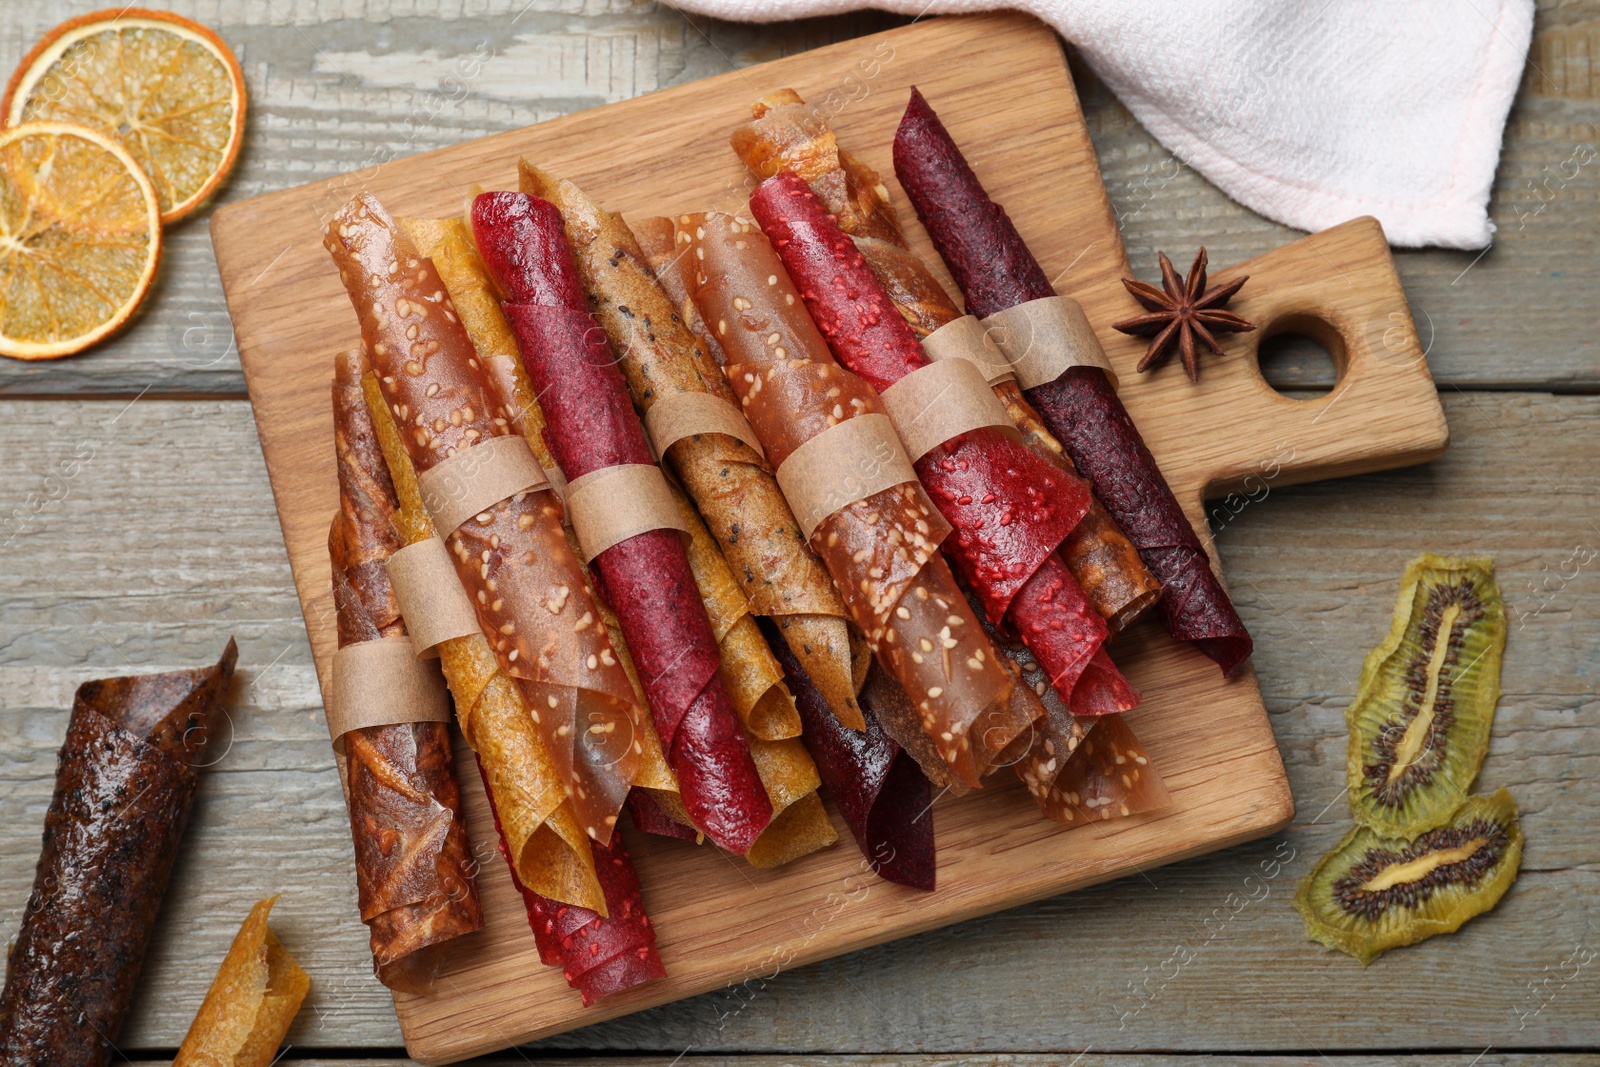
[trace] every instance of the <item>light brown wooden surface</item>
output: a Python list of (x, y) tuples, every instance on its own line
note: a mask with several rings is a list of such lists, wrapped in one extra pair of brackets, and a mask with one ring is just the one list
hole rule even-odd
[[(722, 991), (565, 1035), (527, 1051), (537, 1061), (553, 1049), (632, 1051), (630, 1064), (726, 1065), (1095, 1067), (1176, 1064), (1468, 1066), (1549, 1067), (1590, 1066), (1596, 1057), (1556, 1053), (1600, 1046), (1600, 984), (1591, 965), (1569, 982), (1556, 972), (1599, 921), (1600, 731), (1595, 730), (1600, 593), (1591, 564), (1570, 580), (1559, 573), (1576, 546), (1596, 547), (1599, 310), (1594, 249), (1600, 230), (1595, 166), (1563, 179), (1558, 168), (1600, 123), (1600, 6), (1590, 0), (1540, 0), (1531, 67), (1511, 113), (1489, 213), (1501, 226), (1488, 255), (1428, 250), (1395, 254), (1454, 433), (1447, 454), (1428, 465), (1212, 502), (1218, 547), (1241, 613), (1257, 640), (1256, 671), (1301, 814), (1277, 837), (779, 975), (752, 997)], [(134, 328), (88, 355), (41, 366), (0, 361), (0, 394), (36, 398), (0, 404), (0, 744), (0, 940), (11, 937), (30, 883), (71, 690), (88, 677), (193, 666), (233, 631), (242, 645), (234, 743), (206, 781), (121, 1049), (136, 1061), (168, 1062), (249, 904), (281, 889), (275, 922), (315, 980), (284, 1060), (342, 1067), (405, 1062), (390, 999), (366, 972), (344, 810), (321, 722), (320, 697), (202, 216), (173, 229), (155, 297)], [(897, 20), (871, 13), (766, 26), (720, 24), (628, 0), (319, 0), (174, 0), (170, 7), (215, 26), (239, 51), (252, 95), (249, 142), (223, 203), (333, 175), (374, 154), (440, 147), (880, 29)], [(1530, 844), (1522, 876), (1500, 908), (1461, 931), (1361, 968), (1303, 939), (1291, 885), (1343, 831), (1343, 717), (1364, 652), (1382, 637), (1404, 562), (1420, 550), (1493, 553), (1514, 622), (1494, 740), (1480, 788), (1510, 787), (1522, 807)], [(1184, 265), (1200, 243), (1225, 265), (1300, 237), (1237, 206), (1165, 151), (1084, 68), (1073, 72), (1121, 232), (1138, 276), (1154, 278), (1157, 247)], [(0, 19), (0, 57), (15, 59), (48, 27), (100, 0), (29, 0)], [(1213, 913), (1281, 843), (1296, 853), (1271, 893), (1219, 928)], [(1332, 378), (1302, 346), (1265, 367), (1275, 385), (1311, 388)], [(439, 83), (485, 41), (496, 53), (461, 93)], [(1171, 981), (1162, 969), (1180, 943), (1204, 950)], [(74, 479), (54, 474), (84, 444), (98, 451)]]
[[(610, 208), (659, 214), (707, 204), (738, 210), (747, 189), (739, 165), (719, 144), (755, 95), (790, 84), (817, 103), (855, 77), (875, 91), (832, 117), (842, 137), (888, 176), (887, 146), (909, 85), (921, 86), (1011, 212), (1058, 288), (1080, 299), (1130, 384), (1123, 393), (1180, 498), (1199, 520), (1202, 495), (1263, 474), (1282, 483), (1412, 463), (1439, 453), (1448, 433), (1380, 229), (1367, 219), (1301, 241), (1249, 263), (1258, 295), (1238, 306), (1261, 320), (1265, 337), (1287, 325), (1321, 332), (1344, 368), (1338, 390), (1322, 400), (1292, 401), (1265, 384), (1249, 359), (1218, 361), (1196, 389), (1173, 369), (1134, 381), (1139, 344), (1104, 328), (1132, 306), (1119, 281), (1127, 269), (1063, 57), (1049, 30), (1019, 15), (931, 21), (350, 176), (229, 206), (212, 220), (219, 265), (314, 650), (324, 668), (333, 647), (324, 527), (335, 505), (325, 387), (329, 353), (357, 339), (353, 314), (319, 243), (319, 224), (357, 190), (372, 188), (396, 213), (430, 215), (460, 211), (466, 186), (505, 187), (518, 154), (577, 181)], [(504, 877), (483, 879), (488, 928), (459, 947), (434, 994), (396, 999), (409, 1050), (422, 1061), (441, 1062), (491, 1050), (966, 918), (1248, 839), (1280, 827), (1293, 811), (1253, 678), (1222, 682), (1209, 662), (1146, 628), (1122, 645), (1118, 660), (1147, 697), (1133, 720), (1176, 798), (1167, 814), (1068, 834), (1038, 819), (1014, 786), (937, 806), (941, 886), (931, 897), (875, 882), (850, 850), (840, 848), (759, 877), (713, 853), (650, 841), (632, 842), (670, 977), (585, 1010), (566, 994), (557, 973), (539, 964), (518, 898)], [(494, 855), (487, 812), (475, 790), (466, 791), (478, 855)], [(996, 83), (964, 59), (979, 44), (1006, 58), (1010, 77)], [(614, 145), (624, 140), (654, 164), (649, 183), (616, 166)]]

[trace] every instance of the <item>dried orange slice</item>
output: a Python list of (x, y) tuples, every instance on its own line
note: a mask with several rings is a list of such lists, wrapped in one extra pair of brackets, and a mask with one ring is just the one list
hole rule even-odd
[(9, 127), (32, 121), (59, 121), (95, 128), (119, 140), (149, 175), (159, 197), (164, 224), (191, 213), (220, 185), (234, 165), (243, 136), (246, 92), (238, 61), (223, 41), (206, 27), (169, 13), (127, 7), (88, 14), (59, 25), (34, 47), (12, 76), (0, 109)]
[(160, 210), (156, 192), (144, 171), (122, 145), (95, 130), (63, 123), (41, 122), (0, 130), (0, 355), (29, 360), (56, 358), (82, 351), (126, 324), (150, 288), (158, 266), (161, 241)]

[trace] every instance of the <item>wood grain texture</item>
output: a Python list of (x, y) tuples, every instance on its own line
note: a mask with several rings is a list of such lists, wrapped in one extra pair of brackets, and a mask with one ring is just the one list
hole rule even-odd
[[(1293, 487), (1274, 486), (1217, 527), (1216, 539), (1243, 617), (1260, 644), (1255, 665), (1301, 815), (1279, 836), (782, 974), (750, 989), (721, 991), (552, 1039), (550, 1047), (699, 1055), (826, 1048), (964, 1058), (971, 1050), (1152, 1049), (1497, 1049), (1600, 1046), (1600, 983), (1592, 966), (1563, 982), (1561, 964), (1579, 943), (1599, 948), (1600, 826), (1600, 732), (1595, 731), (1600, 593), (1593, 562), (1567, 583), (1558, 576), (1575, 546), (1599, 547), (1600, 475), (1581, 443), (1600, 437), (1600, 398), (1451, 393), (1445, 407), (1456, 440), (1443, 457), (1415, 468)], [(0, 401), (5, 440), (28, 445), (0, 449), (0, 518), (13, 517), (34, 493), (44, 502), (31, 524), (0, 536), (0, 879), (0, 941), (14, 935), (29, 888), (72, 690), (87, 678), (203, 663), (230, 632), (241, 639), (240, 694), (232, 704), (233, 742), (205, 780), (122, 1049), (175, 1049), (250, 903), (281, 890), (273, 922), (313, 977), (313, 990), (289, 1040), (304, 1049), (398, 1048), (400, 1035), (388, 993), (370, 978), (356, 900), (345, 811), (322, 720), (316, 675), (247, 404), (146, 400), (71, 404)], [(1494, 555), (1512, 623), (1501, 702), (1479, 790), (1508, 786), (1521, 805), (1528, 842), (1524, 873), (1500, 906), (1456, 935), (1392, 954), (1365, 969), (1306, 940), (1289, 900), (1293, 884), (1345, 830), (1343, 717), (1365, 652), (1383, 638), (1404, 563), (1420, 550)], [(1230, 893), (1249, 893), (1280, 848), (1294, 854), (1261, 899), (1224, 921)], [(47, 480), (87, 444), (95, 457), (53, 491)], [(1173, 978), (1171, 960), (1181, 944), (1200, 953)]]
[[(320, 225), (357, 191), (370, 188), (396, 213), (429, 216), (461, 211), (465, 186), (505, 187), (519, 154), (574, 180), (614, 210), (660, 214), (707, 206), (740, 209), (749, 184), (735, 158), (715, 148), (760, 92), (791, 85), (831, 115), (846, 143), (874, 146), (865, 156), (891, 182), (885, 151), (911, 83), (927, 93), (1012, 213), (1057, 287), (1079, 299), (1129, 383), (1122, 393), (1179, 498), (1198, 520), (1204, 493), (1237, 484), (1270, 463), (1272, 476), (1286, 483), (1420, 461), (1443, 449), (1448, 430), (1380, 230), (1368, 219), (1315, 235), (1247, 263), (1259, 294), (1239, 308), (1260, 318), (1264, 335), (1301, 323), (1322, 333), (1344, 370), (1336, 393), (1315, 403), (1288, 400), (1263, 382), (1247, 352), (1214, 368), (1197, 388), (1173, 373), (1132, 380), (1140, 343), (1104, 328), (1133, 304), (1119, 281), (1127, 269), (1063, 57), (1050, 31), (1020, 15), (932, 20), (353, 175), (232, 205), (213, 216), (213, 241), (318, 666), (325, 671), (334, 646), (324, 528), (334, 504), (325, 388), (328, 351), (357, 341), (356, 320), (320, 244)], [(1254, 679), (1222, 680), (1201, 656), (1148, 631), (1123, 643), (1120, 664), (1147, 697), (1133, 721), (1175, 797), (1165, 814), (1063, 835), (1006, 787), (939, 808), (940, 888), (931, 897), (877, 883), (855, 855), (839, 849), (757, 878), (711, 853), (638, 842), (637, 857), (669, 977), (582, 1010), (537, 958), (519, 899), (505, 879), (484, 880), (486, 931), (456, 947), (434, 992), (396, 999), (410, 1053), (427, 1063), (452, 1061), (741, 981), (780, 966), (820, 959), (1269, 833), (1288, 820), (1293, 808)], [(493, 855), (483, 798), (468, 790), (469, 819), (480, 855)], [(980, 46), (1006, 57), (1009, 78), (996, 83), (967, 59)], [(615, 144), (652, 163), (651, 181), (617, 164)], [(838, 86), (871, 85), (852, 103)], [(1223, 433), (1212, 428), (1218, 411), (1229, 412)], [(284, 246), (264, 268), (263, 248)]]
[[(957, 1056), (929, 1055), (787, 1055), (683, 1056), (548, 1058), (537, 1061), (544, 1067), (1224, 1067), (1307, 1067), (1318, 1063), (1338, 1067), (1462, 1067), (1462, 1056), (1399, 1054), (1379, 1056), (1326, 1053), (1315, 1056), (1230, 1056), (1223, 1058), (1206, 1055), (1070, 1052), (1049, 1054), (962, 1054)], [(1600, 1055), (1551, 1053), (1511, 1054), (1492, 1053), (1479, 1061), (1478, 1067), (1600, 1067)], [(306, 1067), (407, 1067), (414, 1062), (406, 1059), (296, 1059), (283, 1061)], [(525, 1067), (529, 1060), (518, 1057), (492, 1056), (473, 1061), (475, 1067)], [(133, 1067), (158, 1067), (156, 1062), (139, 1062)]]

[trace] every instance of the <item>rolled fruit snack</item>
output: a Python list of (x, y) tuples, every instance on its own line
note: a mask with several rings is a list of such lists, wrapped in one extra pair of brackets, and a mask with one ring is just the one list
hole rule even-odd
[(218, 664), (204, 669), (90, 681), (78, 688), (57, 763), (55, 787), (47, 813), (36, 877), (8, 956), (4, 988), (0, 992), (0, 1064), (99, 1067), (108, 1064), (138, 983), (143, 958), (207, 758), (205, 751), (233, 673), (238, 651), (231, 638)]
[[(1163, 587), (1162, 612), (1171, 636), (1192, 643), (1229, 675), (1250, 656), (1252, 641), (1211, 567), (1209, 557), (1101, 367), (1085, 364), (1066, 367), (1058, 376), (1025, 389), (1026, 395), (1070, 456)], [(1056, 297), (1053, 287), (1001, 206), (991, 200), (944, 126), (915, 88), (894, 141), (896, 175), (964, 295), (969, 313), (984, 319), (1028, 303)], [(1029, 358), (1052, 358), (1060, 353), (1026, 353)]]
[[(641, 890), (619, 835), (608, 845), (591, 842), (576, 818), (550, 757), (538, 735), (514, 679), (502, 672), (485, 635), (475, 631), (437, 643), (442, 666), (453, 693), (464, 734), (474, 745), (495, 828), (498, 848), (522, 897), (543, 962), (561, 967), (587, 1004), (664, 974), (654, 948), (654, 933), (643, 907)], [(379, 442), (389, 465), (400, 507), (395, 523), (408, 547), (437, 538), (412, 465), (375, 375), (368, 371), (362, 381)], [(561, 936), (551, 922), (554, 915), (569, 917), (562, 933), (584, 933), (581, 939)], [(515, 812), (516, 822), (509, 825), (501, 819), (502, 809)]]
[(276, 896), (255, 904), (230, 947), (174, 1059), (172, 1067), (270, 1067), (280, 1057), (279, 1048), (310, 987), (309, 977), (279, 940), (267, 921)]
[[(434, 266), (370, 194), (362, 194), (334, 217), (325, 239), (361, 321), (364, 345), (422, 489), (424, 503), (449, 548), (451, 562), (504, 672), (514, 678), (589, 837), (604, 844), (608, 840), (642, 760), (637, 724), (643, 717), (594, 603), (585, 593), (582, 566), (566, 542), (560, 502), (522, 437), (495, 417), (483, 365)], [(521, 461), (507, 473), (505, 461)]]
[(935, 885), (935, 851), (931, 789), (917, 762), (886, 733), (877, 718), (868, 689), (860, 694), (866, 729), (854, 731), (839, 723), (770, 620), (762, 620), (761, 626), (782, 668), (805, 727), (802, 739), (816, 761), (817, 770), (873, 872), (891, 882), (931, 891)]
[[(942, 546), (959, 573), (982, 602), (989, 620), (1012, 628), (1044, 668), (1049, 684), (1071, 699), (1080, 713), (1118, 711), (1136, 706), (1139, 697), (1100, 650), (1109, 632), (1056, 551), (1088, 509), (1090, 496), (1083, 482), (1023, 446), (1003, 410), (965, 420), (957, 433), (939, 429), (915, 455), (917, 474), (956, 535)], [(910, 438), (917, 421), (938, 419), (942, 406), (961, 402), (949, 384), (906, 407), (894, 403), (902, 381), (911, 389), (922, 371), (937, 371), (853, 244), (800, 177), (784, 171), (763, 183), (751, 198), (752, 209), (836, 358), (884, 394), (903, 438)], [(978, 372), (969, 368), (969, 389), (997, 408)], [(1092, 660), (1098, 669), (1085, 675)]]
[[(839, 147), (823, 116), (786, 88), (760, 98), (752, 106), (753, 120), (736, 128), (730, 142), (758, 182), (781, 172), (794, 173), (805, 181), (845, 233), (850, 235), (878, 280), (932, 358), (945, 358), (944, 351), (974, 358), (967, 344), (978, 333), (959, 323), (941, 337), (949, 339), (942, 350), (925, 339), (964, 316), (939, 282), (907, 244), (884, 186), (875, 170)], [(1161, 587), (1099, 500), (1091, 497), (1089, 509), (1059, 549), (1084, 593), (1115, 635), (1157, 603)], [(980, 365), (1026, 445), (1073, 477), (1077, 474), (1059, 441), (1044, 426), (1039, 415), (1027, 401), (1003, 355), (989, 345), (978, 348)]]
[[(680, 218), (678, 232), (696, 267), (696, 303), (718, 336), (729, 362), (724, 371), (798, 514), (820, 515), (808, 535), (887, 674), (905, 689), (936, 755), (929, 775), (947, 775), (975, 788), (1003, 751), (1044, 713), (1036, 695), (1018, 680), (985, 635), (937, 548), (951, 531), (916, 480), (876, 394), (867, 383), (835, 364), (776, 256), (753, 224), (724, 215)], [(843, 459), (811, 459), (838, 441), (855, 441)], [(784, 465), (804, 449), (800, 463)]]
[(574, 515), (574, 525), (607, 525), (618, 534), (644, 527), (607, 545), (587, 545), (601, 592), (617, 612), (689, 816), (716, 845), (744, 854), (771, 821), (772, 809), (721, 676), (719, 654), (679, 533), (680, 517), (647, 512), (644, 493), (666, 489), (604, 335), (587, 310), (588, 302), (557, 210), (548, 202), (522, 194), (488, 193), (475, 198), (472, 215), (476, 243), (492, 278), (509, 299), (502, 305), (547, 418), (546, 442), (569, 481), (568, 505), (574, 510), (581, 482), (597, 487), (626, 478), (641, 488), (632, 495), (611, 494), (600, 501), (614, 505), (613, 514)]
[[(544, 441), (545, 420), (496, 295), (471, 240), (466, 221), (460, 218), (432, 219), (398, 219), (399, 224), (434, 264), (485, 370), (495, 418), (504, 421), (525, 438), (542, 468), (558, 483), (559, 468)], [(682, 804), (677, 782), (668, 765), (651, 717), (640, 715), (635, 739), (641, 744), (640, 765), (627, 801), (636, 823), (649, 832), (690, 840), (698, 837)], [(584, 571), (585, 593), (594, 601), (606, 625), (608, 636), (641, 708), (649, 706), (613, 611), (596, 593)], [(580, 551), (570, 526), (565, 530), (574, 554)]]
[(669, 422), (691, 418), (692, 427), (707, 426), (704, 406), (718, 406), (737, 423), (737, 406), (715, 360), (676, 313), (631, 230), (620, 216), (603, 210), (570, 181), (559, 181), (522, 160), (519, 164), (522, 192), (549, 199), (560, 210), (581, 278), (597, 320), (604, 330), (665, 466), (673, 471), (700, 511), (756, 615), (776, 619), (789, 644), (842, 720), (858, 730), (863, 726), (855, 701), (856, 679), (846, 610), (824, 567), (800, 536), (768, 461), (751, 444), (726, 432), (670, 430)]
[[(389, 988), (425, 993), (440, 956), (436, 948), (483, 925), (457, 780), (448, 721), (391, 722), (347, 730), (338, 737), (355, 850), (359, 911), (368, 928), (376, 975)], [(410, 659), (395, 670), (375, 661), (368, 683), (392, 692), (408, 692), (392, 675), (410, 668), (437, 671), (416, 661), (385, 565), (403, 543), (394, 521), (399, 506), (362, 390), (363, 365), (358, 352), (337, 357), (332, 391), (340, 510), (329, 536), (339, 649), (387, 640), (399, 642), (401, 655)], [(439, 687), (441, 710), (449, 714)]]

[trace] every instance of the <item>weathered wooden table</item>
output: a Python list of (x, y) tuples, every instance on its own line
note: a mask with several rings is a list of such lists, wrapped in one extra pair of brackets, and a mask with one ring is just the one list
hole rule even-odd
[[(1217, 540), (1241, 612), (1258, 641), (1255, 662), (1301, 811), (1290, 831), (1268, 840), (776, 977), (755, 995), (723, 992), (592, 1028), (493, 1061), (779, 1065), (926, 1063), (1137, 1065), (1221, 1058), (1246, 1063), (1600, 1065), (1600, 962), (1600, 824), (1600, 751), (1594, 662), (1600, 657), (1600, 466), (1600, 267), (1600, 0), (1549, 3), (1540, 12), (1531, 62), (1510, 124), (1491, 211), (1500, 231), (1486, 255), (1426, 251), (1397, 256), (1454, 434), (1449, 453), (1426, 467), (1269, 492), (1222, 525)], [(370, 978), (355, 896), (346, 817), (323, 726), (314, 673), (201, 216), (172, 230), (157, 293), (133, 329), (91, 355), (37, 366), (0, 362), (0, 935), (13, 935), (27, 894), (72, 690), (85, 678), (209, 662), (231, 632), (242, 650), (231, 737), (205, 783), (121, 1048), (133, 1062), (171, 1056), (250, 902), (281, 891), (273, 922), (314, 978), (285, 1059), (324, 1064), (405, 1062), (388, 994)], [(767, 27), (712, 24), (651, 3), (499, 0), (207, 0), (178, 8), (216, 27), (239, 53), (253, 97), (249, 141), (225, 200), (304, 182), (887, 27), (887, 16), (861, 15)], [(1522, 807), (1528, 844), (1521, 878), (1496, 911), (1461, 932), (1361, 967), (1306, 940), (1290, 903), (1295, 882), (1343, 832), (1344, 716), (1364, 653), (1383, 636), (1403, 563), (1421, 550), (1493, 554), (1513, 620), (1499, 714), (1480, 788), (1510, 787)], [(1297, 236), (1233, 204), (1165, 152), (1086, 71), (1078, 85), (1136, 271), (1150, 276), (1158, 246), (1184, 259), (1202, 242), (1221, 266)], [(41, 0), (10, 7), (0, 30), (0, 68), (50, 26), (90, 4)], [(1312, 344), (1284, 341), (1265, 364), (1268, 379), (1286, 391), (1327, 389), (1332, 365)], [(1245, 885), (1269, 860), (1278, 877)]]

